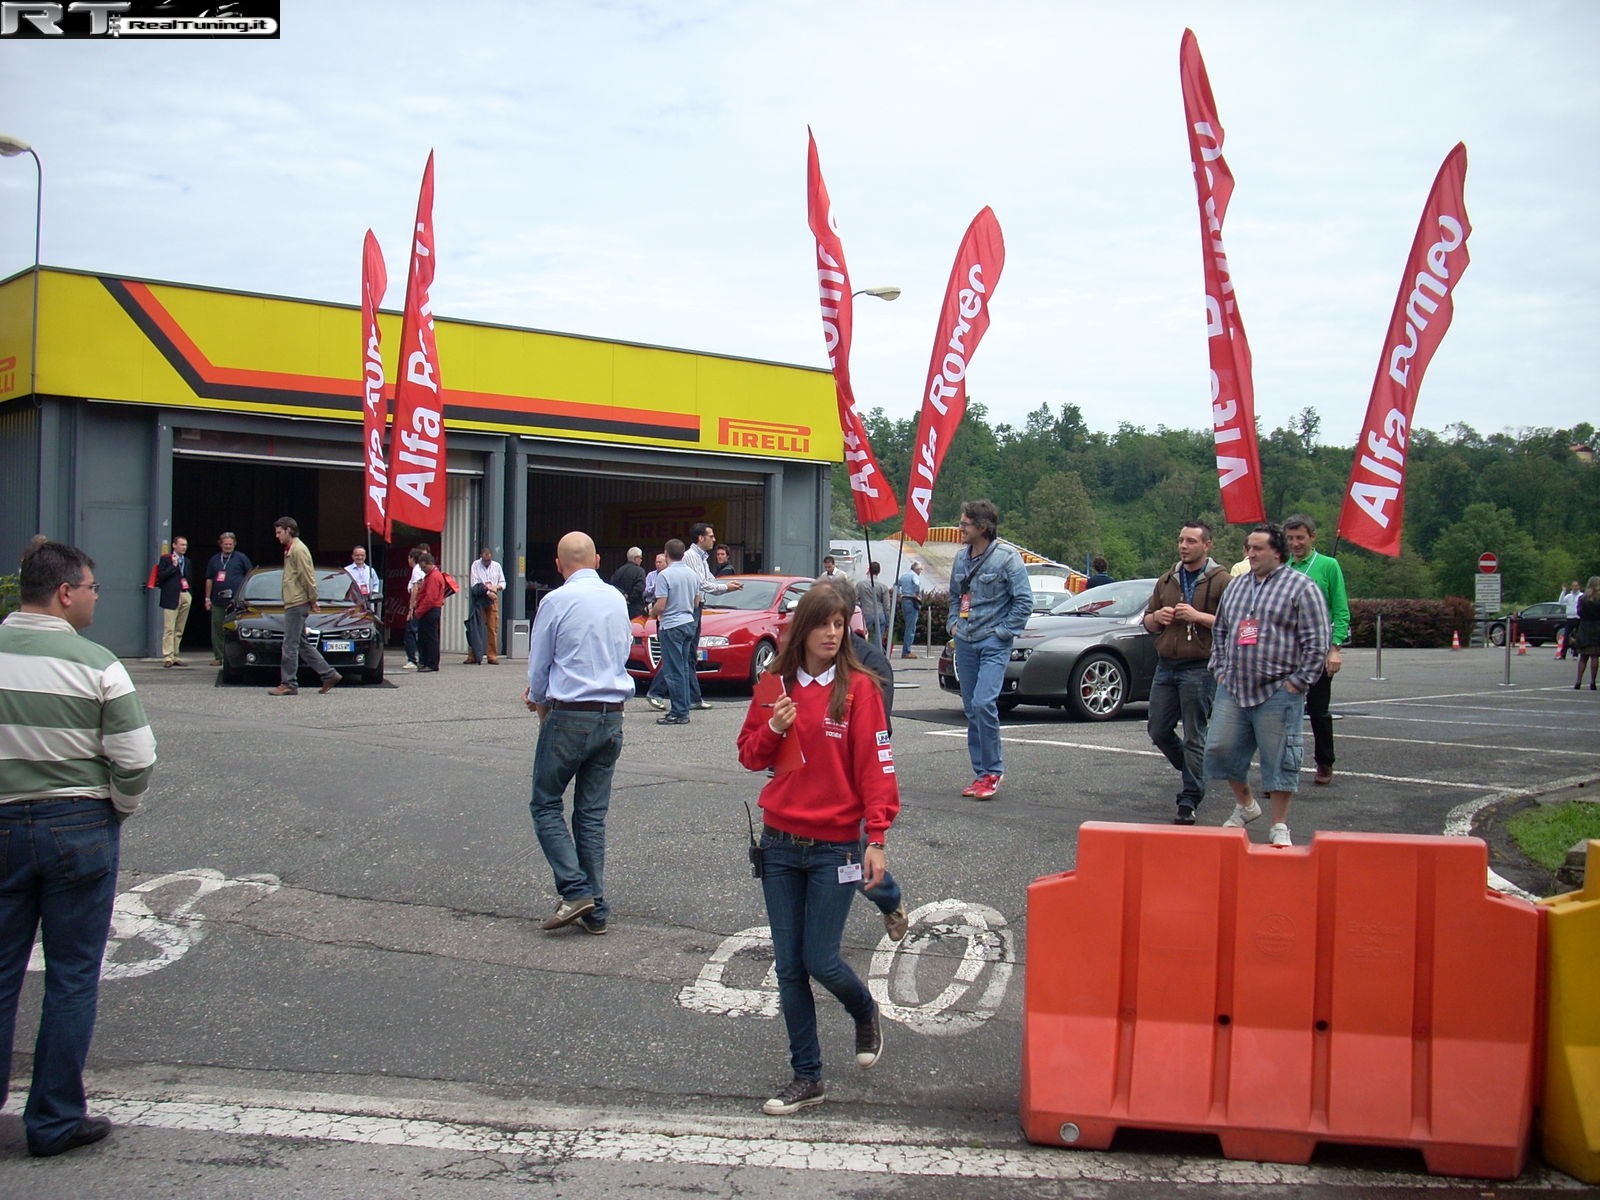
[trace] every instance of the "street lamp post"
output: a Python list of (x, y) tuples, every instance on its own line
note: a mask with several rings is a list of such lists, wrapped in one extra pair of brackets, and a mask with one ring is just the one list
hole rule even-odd
[(867, 295), (887, 301), (893, 301), (901, 295), (901, 288), (893, 286), (884, 286), (857, 290), (852, 293), (852, 297), (863, 295)]
[(33, 158), (36, 169), (36, 199), (32, 294), (32, 319), (30, 339), (30, 394), (35, 405), (39, 404), (37, 381), (39, 310), (40, 240), (42, 222), (42, 165), (36, 152), (27, 143), (7, 135), (0, 135), (0, 157), (15, 157), (25, 153)]

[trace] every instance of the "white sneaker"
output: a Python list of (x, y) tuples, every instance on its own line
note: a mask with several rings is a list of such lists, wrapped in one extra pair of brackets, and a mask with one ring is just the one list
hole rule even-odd
[(1269, 833), (1269, 843), (1274, 846), (1288, 847), (1292, 845), (1289, 827), (1283, 823), (1276, 823), (1271, 826)]
[(1262, 810), (1259, 804), (1253, 799), (1248, 807), (1242, 806), (1236, 803), (1233, 812), (1223, 823), (1223, 827), (1234, 828), (1242, 827), (1262, 815)]
[(668, 702), (656, 696), (647, 694), (646, 699), (650, 706), (660, 711), (666, 711), (669, 707)]
[(417, 664), (414, 662), (409, 660), (403, 664), (402, 670), (413, 671), (417, 669)]

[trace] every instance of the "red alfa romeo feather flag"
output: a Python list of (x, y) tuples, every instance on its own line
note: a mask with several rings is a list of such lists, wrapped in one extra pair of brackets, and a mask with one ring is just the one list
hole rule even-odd
[(1235, 182), (1223, 156), (1224, 134), (1200, 51), (1192, 31), (1186, 30), (1180, 44), (1180, 72), (1188, 136), (1200, 208), (1212, 409), (1216, 460), (1224, 517), (1231, 524), (1256, 523), (1265, 519), (1255, 422), (1251, 356), (1224, 249), (1222, 226)]
[(1005, 251), (1001, 229), (991, 209), (986, 206), (973, 219), (962, 241), (950, 277), (936, 332), (913, 451), (904, 534), (909, 539), (921, 543), (927, 536), (934, 486), (950, 442), (967, 408), (966, 379), (968, 365), (990, 323), (989, 304), (1004, 267)]
[(1423, 375), (1452, 320), (1454, 288), (1470, 262), (1467, 243), (1471, 230), (1464, 204), (1464, 183), (1467, 165), (1465, 144), (1457, 144), (1443, 162), (1427, 201), (1405, 269), (1380, 358), (1339, 521), (1338, 536), (1384, 555), (1399, 555), (1405, 495), (1406, 450)]
[(390, 462), (392, 482), (389, 507), (389, 532), (399, 522), (422, 530), (437, 532), (443, 529), (446, 504), (446, 441), (442, 393), (430, 293), (435, 271), (435, 243), (433, 221), (434, 159), (430, 151), (421, 186), (414, 229), (402, 328)]
[(815, 139), (808, 129), (808, 222), (816, 242), (818, 288), (828, 360), (834, 377), (848, 472), (857, 519), (863, 526), (895, 516), (900, 508), (870, 447), (867, 432), (857, 410), (849, 370), (853, 317), (852, 290), (841, 241), (835, 226), (829, 196), (822, 176)]
[(362, 317), (363, 415), (365, 458), (365, 527), (381, 537), (387, 534), (388, 473), (384, 442), (388, 414), (378, 312), (387, 288), (387, 273), (378, 240), (369, 228), (364, 239), (362, 273)]

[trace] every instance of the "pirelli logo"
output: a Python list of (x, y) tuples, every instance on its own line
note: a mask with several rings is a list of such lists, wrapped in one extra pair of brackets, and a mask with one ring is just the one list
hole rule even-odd
[(719, 418), (719, 444), (740, 449), (797, 453), (809, 453), (812, 431), (808, 426), (730, 418)]
[(17, 359), (14, 355), (0, 358), (0, 396), (9, 393), (17, 387)]

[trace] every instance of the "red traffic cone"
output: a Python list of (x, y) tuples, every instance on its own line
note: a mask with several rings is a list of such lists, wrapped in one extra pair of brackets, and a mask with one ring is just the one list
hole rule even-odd
[(1524, 633), (1519, 639), (1517, 655), (1526, 655), (1528, 652), (1528, 642)]
[(1461, 651), (1461, 645), (1459, 631), (1452, 630), (1452, 642), (1450, 647), (1451, 651)]

